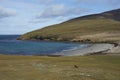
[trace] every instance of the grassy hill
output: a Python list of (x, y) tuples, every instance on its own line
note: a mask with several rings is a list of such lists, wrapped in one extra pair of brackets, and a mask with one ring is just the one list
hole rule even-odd
[(50, 26), (37, 30), (27, 33), (18, 38), (18, 39), (25, 40), (47, 40), (64, 41), (73, 41), (90, 42), (109, 42), (107, 41), (114, 42), (119, 42), (120, 40), (120, 33), (119, 35), (120, 29), (120, 9), (115, 10), (109, 11), (103, 13), (91, 15), (87, 15), (87, 16), (80, 17), (73, 19), (70, 20), (62, 23), (60, 24)]

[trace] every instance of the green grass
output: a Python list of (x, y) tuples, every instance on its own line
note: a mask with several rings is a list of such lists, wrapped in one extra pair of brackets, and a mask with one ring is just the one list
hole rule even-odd
[[(51, 57), (33, 56), (16, 56), (4, 55), (0, 55), (0, 80), (120, 80), (120, 56), (112, 56), (102, 55), (86, 56), (68, 57)], [(78, 67), (79, 68), (75, 68), (74, 65), (77, 65)]]
[[(120, 23), (119, 21), (115, 21), (115, 20), (102, 17), (103, 18), (99, 17), (98, 18), (88, 19), (83, 20), (85, 19), (76, 20), (78, 21), (67, 22), (60, 24), (55, 25), (46, 27), (42, 29), (30, 32), (20, 37), (20, 39), (25, 40), (37, 40), (41, 39), (45, 40), (44, 39), (55, 40), (66, 41), (64, 40), (70, 41), (74, 39), (76, 39), (76, 37), (87, 35), (91, 35), (96, 34), (103, 33), (105, 32), (109, 34), (109, 33), (113, 34), (111, 33), (115, 34), (119, 34), (120, 28)], [(109, 36), (109, 38), (115, 37), (118, 40), (116, 41), (120, 41), (120, 38), (118, 38), (118, 36)], [(108, 38), (107, 36), (106, 38)], [(120, 34), (119, 36), (120, 37)], [(101, 37), (100, 38), (101, 40)], [(106, 40), (107, 42), (107, 39)]]

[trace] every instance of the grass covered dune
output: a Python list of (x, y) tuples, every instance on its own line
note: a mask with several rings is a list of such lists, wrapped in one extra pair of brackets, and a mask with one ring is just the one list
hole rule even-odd
[(120, 80), (120, 56), (100, 55), (85, 56), (67, 57), (54, 57), (36, 56), (16, 56), (4, 55), (0, 55), (0, 80)]

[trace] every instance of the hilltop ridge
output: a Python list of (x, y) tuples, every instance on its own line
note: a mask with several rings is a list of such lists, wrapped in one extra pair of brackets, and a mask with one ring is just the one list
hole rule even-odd
[(102, 17), (108, 18), (120, 21), (120, 9), (115, 9), (117, 10), (113, 10), (101, 13), (97, 14), (87, 15), (80, 17), (75, 18), (67, 21), (66, 22), (74, 21), (82, 19), (91, 19), (95, 18)]
[(119, 35), (120, 29), (120, 9), (115, 9), (117, 10), (113, 10), (105, 12), (98, 14), (89, 15), (76, 18), (69, 20), (60, 24), (58, 24), (50, 26), (37, 30), (27, 33), (19, 37), (18, 39), (23, 40), (46, 40), (63, 41), (72, 41), (89, 42), (119, 42), (120, 40), (120, 33)]

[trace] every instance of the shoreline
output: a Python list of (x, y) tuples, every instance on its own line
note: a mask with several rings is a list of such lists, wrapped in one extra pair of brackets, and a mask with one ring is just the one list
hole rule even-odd
[(62, 56), (84, 56), (88, 55), (101, 54), (108, 54), (119, 53), (120, 51), (120, 45), (116, 43), (93, 43), (91, 46), (80, 49), (68, 51), (64, 51), (59, 53), (55, 53), (53, 56), (60, 54)]
[[(55, 57), (70, 56), (85, 56), (97, 54), (109, 54), (116, 55), (120, 55), (119, 52), (120, 54), (120, 43), (106, 43), (94, 42), (90, 42), (93, 43), (89, 45), (89, 46), (78, 49), (73, 50), (69, 50), (56, 53), (54, 53), (51, 55), (16, 55), (19, 56), (42, 56)], [(9, 54), (0, 54), (1, 55), (11, 55)]]

